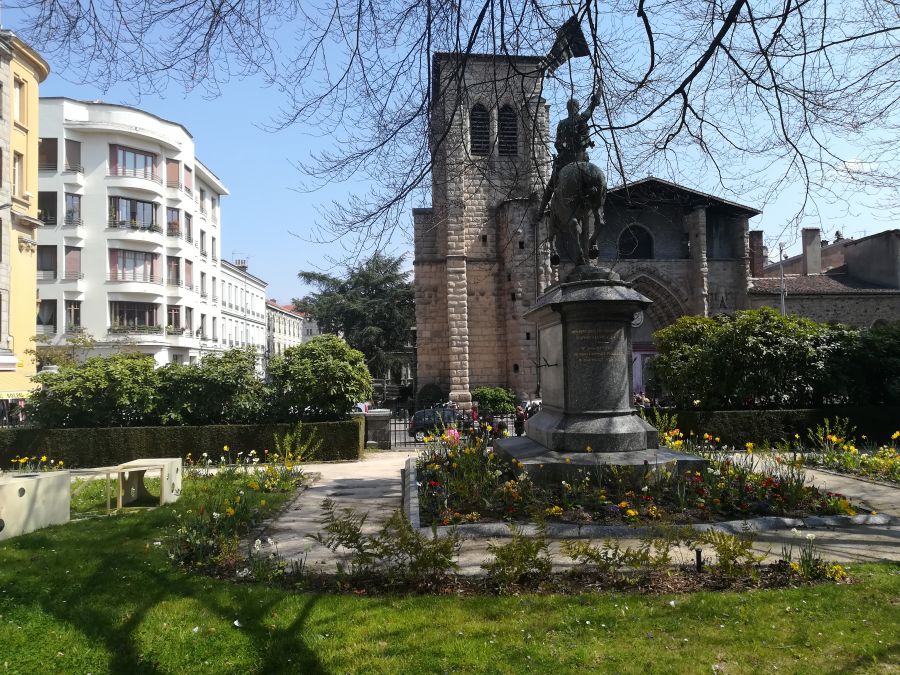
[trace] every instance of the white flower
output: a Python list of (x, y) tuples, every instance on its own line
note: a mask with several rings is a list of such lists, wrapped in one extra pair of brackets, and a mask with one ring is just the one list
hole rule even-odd
[(236, 628), (240, 628), (242, 627), (242, 623), (237, 619), (233, 622), (233, 624)]
[(213, 512), (213, 514), (212, 515), (215, 520), (218, 520), (221, 516), (222, 515), (217, 512)]
[(251, 571), (247, 568), (243, 568), (236, 573), (237, 577), (242, 579), (248, 577)]
[(256, 539), (253, 545), (254, 551), (258, 552), (260, 550), (261, 546), (261, 541), (260, 539)]
[(208, 457), (208, 453), (206, 452), (205, 451), (202, 455), (202, 457)]
[(798, 529), (796, 528), (792, 528), (791, 532), (795, 537), (800, 535), (800, 533)]
[(199, 630), (199, 626), (195, 626), (192, 630), (193, 633), (198, 633), (200, 629)]
[(641, 491), (645, 493), (648, 491), (649, 487), (646, 485), (644, 485), (641, 489)]
[(811, 533), (807, 533), (806, 535), (806, 539), (811, 541), (815, 539), (815, 534)]
[(675, 607), (676, 606), (676, 602), (674, 600), (672, 600), (668, 602), (671, 607)]
[(266, 541), (267, 543), (270, 547), (274, 547), (276, 543), (275, 540), (270, 537), (268, 537)]

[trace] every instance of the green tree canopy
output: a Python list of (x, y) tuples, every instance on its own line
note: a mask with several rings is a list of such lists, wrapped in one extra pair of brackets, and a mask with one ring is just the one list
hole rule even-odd
[(652, 363), (653, 373), (679, 406), (712, 409), (733, 409), (814, 407), (851, 401), (855, 386), (853, 369), (859, 353), (860, 331), (847, 326), (822, 324), (795, 316), (783, 316), (768, 307), (712, 317), (682, 317), (672, 325), (655, 332), (658, 354)]
[(294, 301), (297, 309), (310, 315), (325, 332), (342, 335), (349, 345), (363, 353), (370, 371), (378, 375), (385, 373), (396, 360), (390, 353), (400, 351), (406, 345), (410, 330), (415, 320), (414, 291), (408, 272), (402, 271), (403, 256), (394, 257), (377, 253), (362, 264), (348, 268), (344, 278), (317, 272), (301, 271), (298, 275), (300, 279), (318, 288), (316, 292)]
[(342, 419), (349, 413), (354, 403), (366, 400), (372, 395), (371, 377), (365, 363), (363, 354), (335, 335), (321, 335), (299, 346), (288, 348), (283, 355), (273, 357), (269, 363), (269, 374), (272, 391), (273, 416), (280, 421), (297, 420), (325, 421)]
[(266, 387), (256, 373), (256, 356), (253, 350), (249, 349), (232, 349), (219, 354), (207, 354), (197, 365), (169, 364), (160, 369), (160, 418), (163, 424), (237, 424), (258, 422), (265, 413)]
[(115, 426), (137, 426), (156, 423), (159, 379), (152, 356), (132, 353), (123, 353), (105, 357), (91, 357), (81, 365), (64, 368), (57, 373), (40, 373), (34, 380), (44, 386), (29, 397), (26, 409), (32, 423), (45, 428)]

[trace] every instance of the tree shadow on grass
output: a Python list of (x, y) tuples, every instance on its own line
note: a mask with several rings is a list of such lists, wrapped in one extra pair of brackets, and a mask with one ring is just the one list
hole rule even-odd
[[(14, 606), (37, 606), (46, 614), (78, 631), (93, 644), (106, 648), (110, 672), (153, 674), (163, 672), (152, 653), (139, 649), (138, 631), (150, 612), (161, 603), (172, 600), (189, 599), (200, 604), (228, 624), (238, 615), (258, 652), (258, 672), (268, 673), (298, 670), (307, 673), (327, 673), (315, 652), (302, 638), (303, 627), (320, 597), (311, 594), (288, 627), (273, 633), (266, 629), (264, 620), (287, 595), (272, 588), (264, 594), (259, 586), (231, 586), (226, 582), (191, 575), (175, 568), (165, 556), (150, 543), (161, 535), (161, 515), (158, 511), (84, 521), (24, 536), (7, 545), (9, 553), (19, 552), (26, 560), (25, 570), (20, 564), (15, 572), (16, 584), (8, 584), (3, 598)], [(209, 584), (220, 585), (207, 594), (202, 589)], [(232, 602), (221, 602), (217, 596), (229, 598)]]

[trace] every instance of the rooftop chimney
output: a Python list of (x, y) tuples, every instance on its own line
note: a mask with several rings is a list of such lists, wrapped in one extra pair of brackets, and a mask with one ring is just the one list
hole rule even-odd
[(821, 274), (822, 270), (821, 243), (821, 237), (819, 228), (803, 228), (802, 233), (802, 271), (803, 275), (808, 275)]
[(760, 278), (764, 276), (763, 270), (765, 262), (765, 248), (763, 242), (763, 231), (759, 230), (751, 230), (749, 233), (749, 246), (750, 274), (752, 278)]

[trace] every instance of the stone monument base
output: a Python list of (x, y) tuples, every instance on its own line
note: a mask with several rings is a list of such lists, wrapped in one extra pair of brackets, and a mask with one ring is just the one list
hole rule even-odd
[(539, 482), (557, 482), (563, 480), (572, 481), (584, 476), (602, 476), (605, 467), (617, 467), (621, 470), (629, 470), (637, 480), (646, 472), (667, 470), (672, 472), (701, 471), (707, 467), (707, 460), (699, 456), (662, 449), (651, 449), (616, 452), (554, 451), (527, 437), (509, 437), (494, 441), (494, 449), (498, 456), (514, 462), (523, 471)]

